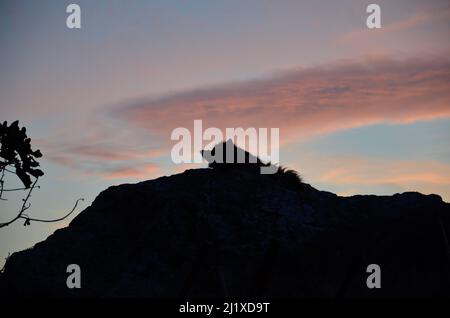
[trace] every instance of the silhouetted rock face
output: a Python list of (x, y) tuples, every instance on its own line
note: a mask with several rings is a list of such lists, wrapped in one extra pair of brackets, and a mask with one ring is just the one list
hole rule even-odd
[[(68, 227), (58, 231), (32, 248), (12, 255), (6, 265), (5, 272), (0, 278), (0, 290), (3, 295), (38, 296), (135, 296), (156, 297), (244, 295), (318, 297), (363, 296), (435, 296), (450, 295), (450, 267), (444, 231), (450, 234), (450, 205), (443, 202), (439, 196), (414, 193), (397, 194), (393, 196), (355, 196), (346, 198), (316, 190), (308, 185), (296, 192), (283, 187), (279, 180), (243, 170), (217, 171), (209, 169), (195, 169), (180, 174), (139, 183), (111, 187), (100, 194), (92, 205), (79, 214)], [(66, 284), (68, 264), (78, 264), (81, 268), (81, 289), (68, 289)], [(381, 268), (381, 289), (368, 289), (366, 284), (368, 264), (378, 264)]]

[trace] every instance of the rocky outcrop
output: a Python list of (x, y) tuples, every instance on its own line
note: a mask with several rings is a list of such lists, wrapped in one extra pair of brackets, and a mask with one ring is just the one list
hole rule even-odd
[[(131, 297), (237, 296), (344, 297), (450, 296), (450, 269), (447, 236), (450, 232), (450, 206), (437, 195), (425, 195), (410, 192), (391, 196), (364, 196), (340, 197), (334, 194), (317, 190), (306, 184), (297, 191), (287, 188), (280, 180), (242, 170), (218, 171), (210, 169), (195, 169), (176, 175), (138, 183), (111, 187), (100, 193), (91, 206), (80, 213), (68, 227), (59, 230), (32, 248), (11, 255), (0, 278), (0, 292), (2, 296)], [(81, 289), (68, 289), (66, 284), (68, 264), (78, 264), (81, 269)], [(368, 264), (378, 264), (381, 269), (381, 289), (369, 289), (366, 285)]]

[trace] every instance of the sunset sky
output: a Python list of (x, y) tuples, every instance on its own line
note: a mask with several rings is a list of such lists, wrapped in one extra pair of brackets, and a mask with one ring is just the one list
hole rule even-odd
[[(331, 191), (341, 195), (366, 194), (391, 194), (408, 191), (439, 194), (450, 203), (450, 2), (446, 0), (418, 1), (414, 0), (364, 1), (360, 0), (286, 1), (251, 0), (241, 1), (117, 1), (111, 0), (0, 1), (0, 120), (18, 121), (25, 126), (34, 146), (44, 152), (41, 165), (46, 174), (40, 181), (41, 188), (33, 193), (31, 215), (46, 218), (58, 217), (70, 209), (78, 198), (86, 198), (80, 209), (87, 207), (100, 191), (111, 185), (140, 181), (202, 167), (207, 164), (178, 166), (171, 162), (170, 151), (175, 142), (170, 140), (170, 132), (177, 127), (193, 128), (193, 119), (202, 119), (204, 127), (273, 127), (280, 128), (280, 163), (299, 171), (306, 182), (321, 190)], [(29, 247), (44, 239), (56, 229), (67, 225), (69, 221), (56, 224), (33, 224), (25, 229), (20, 222), (0, 230), (0, 265), (8, 253)], [(82, 29), (74, 31), (66, 27), (66, 6), (75, 2), (81, 6)], [(374, 2), (381, 6), (382, 29), (366, 28), (366, 6)], [(0, 223), (12, 217), (20, 205), (20, 197), (10, 196), (7, 202), (0, 202)]]

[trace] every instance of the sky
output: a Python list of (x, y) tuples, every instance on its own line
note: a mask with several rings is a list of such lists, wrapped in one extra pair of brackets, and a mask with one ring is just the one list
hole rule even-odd
[[(205, 1), (79, 0), (0, 1), (0, 121), (18, 121), (25, 126), (34, 146), (42, 151), (41, 166), (45, 173), (32, 197), (30, 215), (45, 218), (59, 217), (69, 211), (78, 198), (85, 198), (77, 212), (90, 205), (98, 193), (112, 185), (138, 182), (207, 165), (174, 165), (169, 154), (174, 144), (170, 139), (170, 132), (179, 126), (193, 129), (193, 121), (201, 118), (204, 127), (253, 127), (280, 128), (280, 163), (299, 171), (306, 182), (321, 190), (331, 191), (340, 195), (369, 194), (387, 195), (408, 191), (439, 194), (446, 202), (450, 201), (450, 2), (442, 0), (419, 1), (413, 0), (380, 1), (346, 0), (287, 1), (249, 0)], [(31, 247), (71, 221), (72, 217), (63, 222), (55, 224), (34, 223), (26, 228), (19, 222), (0, 230), (0, 266), (9, 253)], [(17, 212), (22, 194), (8, 195), (8, 201), (0, 202), (0, 222), (6, 221)], [(374, 2), (381, 6), (381, 29), (368, 29), (366, 7)], [(81, 6), (81, 29), (68, 29), (66, 8), (71, 2)], [(14, 187), (16, 181), (9, 178), (6, 183)]]

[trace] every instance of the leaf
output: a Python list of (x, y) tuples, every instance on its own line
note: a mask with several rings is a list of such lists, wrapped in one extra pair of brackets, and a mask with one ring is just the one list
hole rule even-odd
[(32, 153), (35, 158), (39, 158), (42, 157), (42, 154), (40, 150), (39, 149), (37, 150)]

